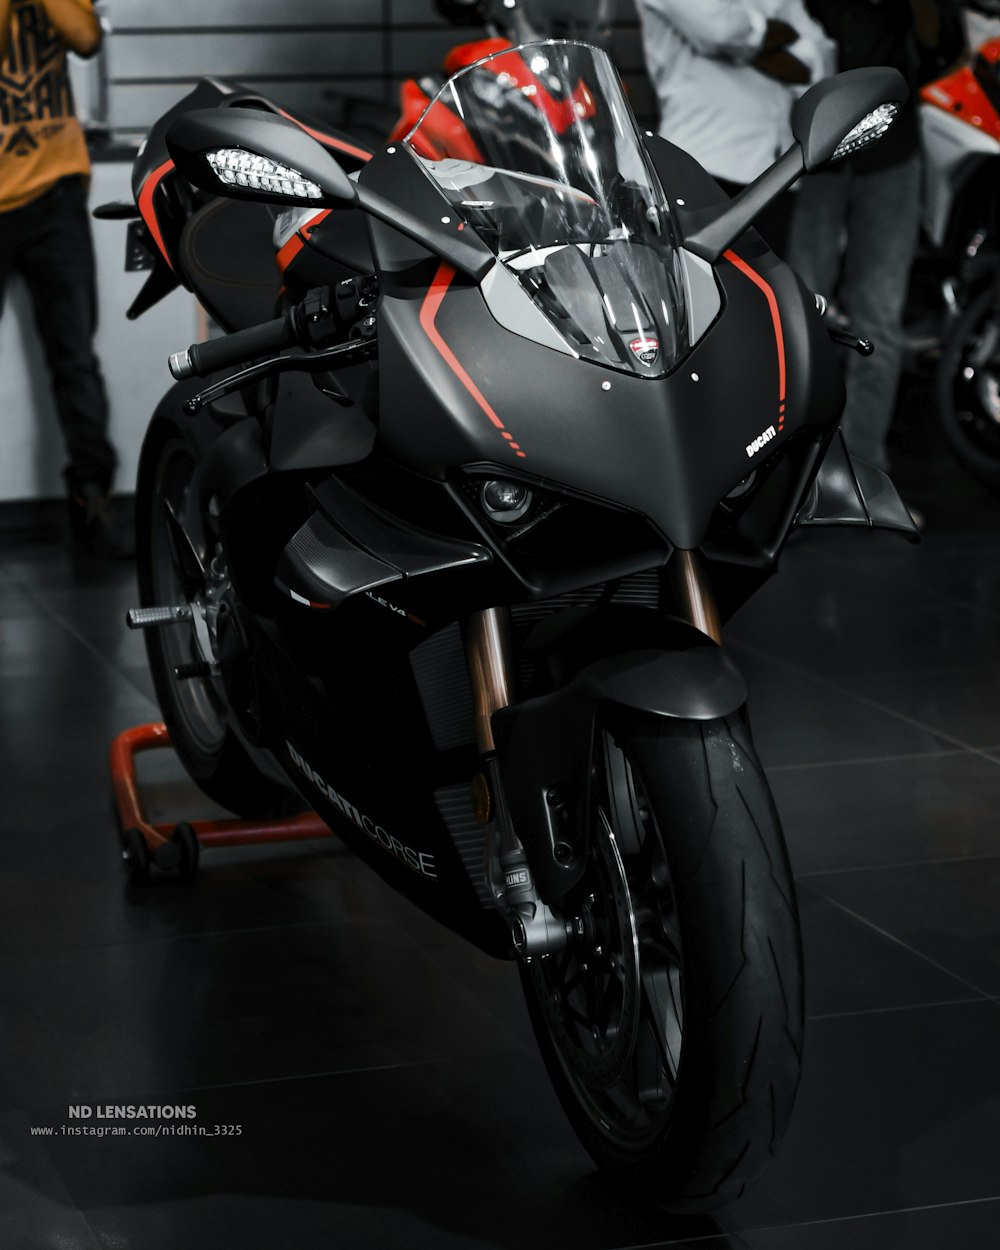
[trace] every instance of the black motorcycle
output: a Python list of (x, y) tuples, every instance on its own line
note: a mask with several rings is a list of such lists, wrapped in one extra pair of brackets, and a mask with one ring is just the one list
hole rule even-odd
[(879, 525), (913, 535), (910, 519), (884, 474), (849, 461), (836, 429), (844, 394), (838, 357), (814, 297), (750, 227), (757, 212), (798, 177), (877, 138), (906, 94), (893, 70), (861, 70), (818, 84), (796, 103), (793, 148), (733, 201), (683, 151), (638, 129), (606, 55), (578, 42), (548, 41), (501, 52), (454, 75), (407, 138), (375, 152), (234, 85), (208, 80), (154, 127), (134, 167), (136, 206), (108, 206), (104, 215), (137, 215), (134, 242), (156, 258), (132, 316), (181, 282), (229, 333), (171, 357), (176, 384), (155, 412), (142, 451), (137, 497), (141, 607), (128, 622), (144, 630), (162, 713), (183, 764), (208, 795), (251, 817), (310, 805), (387, 883), (488, 953), (517, 961), (530, 1014), (553, 1083), (578, 1134), (599, 1165), (640, 1182), (669, 1208), (703, 1211), (736, 1198), (774, 1153), (790, 1116), (803, 1056), (803, 979), (794, 888), (777, 814), (751, 739), (745, 682), (722, 646), (721, 625), (771, 574), (793, 525)]

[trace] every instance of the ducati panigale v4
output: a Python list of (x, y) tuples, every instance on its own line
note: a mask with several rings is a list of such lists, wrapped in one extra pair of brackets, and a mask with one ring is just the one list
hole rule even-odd
[(745, 682), (722, 646), (722, 623), (769, 577), (792, 525), (879, 525), (912, 534), (910, 519), (885, 475), (848, 459), (836, 428), (844, 396), (839, 360), (815, 298), (750, 228), (757, 211), (801, 175), (878, 138), (906, 95), (894, 70), (859, 70), (816, 85), (795, 106), (793, 147), (733, 201), (690, 157), (658, 137), (640, 134), (607, 56), (582, 42), (548, 41), (501, 51), (454, 74), (410, 134), (374, 152), (234, 85), (207, 80), (153, 128), (134, 168), (135, 206), (107, 206), (103, 216), (128, 216), (157, 259), (132, 316), (182, 282), (229, 332), (171, 357), (176, 384), (155, 412), (142, 451), (137, 496), (141, 606), (129, 622), (144, 629), (162, 713), (185, 767), (211, 797), (249, 817), (310, 805), (388, 884), (486, 952), (517, 961), (531, 1019), (552, 1081), (577, 1133), (600, 1166), (638, 1182), (671, 1209), (706, 1210), (736, 1198), (774, 1153), (791, 1114), (803, 1053), (803, 982), (794, 887), (777, 815), (751, 739)]

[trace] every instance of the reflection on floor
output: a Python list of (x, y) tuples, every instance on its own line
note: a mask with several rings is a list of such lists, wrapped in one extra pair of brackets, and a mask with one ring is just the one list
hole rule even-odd
[[(927, 517), (926, 541), (919, 548), (889, 537), (851, 533), (796, 538), (786, 553), (781, 574), (729, 629), (734, 654), (750, 678), (757, 740), (767, 763), (800, 885), (809, 991), (806, 1071), (793, 1126), (771, 1171), (736, 1205), (711, 1219), (671, 1219), (635, 1208), (601, 1180), (570, 1132), (536, 1057), (513, 970), (472, 952), (391, 894), (336, 842), (205, 853), (198, 881), (186, 889), (165, 878), (142, 892), (125, 889), (108, 784), (105, 750), (116, 732), (156, 716), (140, 638), (122, 628), (123, 609), (134, 601), (131, 567), (90, 566), (72, 560), (55, 535), (34, 531), (0, 535), (0, 1245), (155, 1249), (349, 1247), (750, 1247), (752, 1250), (937, 1249), (994, 1246), (1000, 1224), (1000, 504), (959, 473), (939, 446), (919, 402), (897, 448), (898, 480)], [(106, 1104), (194, 1105), (199, 1125), (222, 1127), (217, 1136), (156, 1138), (64, 1134), (63, 1127), (96, 1126)], [(169, 758), (147, 761), (146, 790), (162, 814), (198, 815), (197, 801)], [(90, 1121), (70, 1119), (69, 1106), (90, 1105)]]

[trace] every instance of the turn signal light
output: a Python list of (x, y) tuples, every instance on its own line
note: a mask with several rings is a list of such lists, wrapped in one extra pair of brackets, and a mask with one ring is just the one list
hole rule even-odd
[(215, 174), (224, 184), (241, 186), (249, 189), (287, 195), (299, 199), (320, 199), (322, 195), (320, 187), (295, 170), (258, 154), (235, 148), (222, 148), (205, 153)]
[(868, 114), (843, 138), (834, 151), (830, 161), (836, 161), (848, 157), (882, 136), (892, 123), (899, 110), (899, 105), (895, 103), (884, 103)]

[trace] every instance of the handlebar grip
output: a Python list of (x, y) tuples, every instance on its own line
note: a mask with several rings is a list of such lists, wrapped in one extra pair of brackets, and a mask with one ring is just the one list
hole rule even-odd
[(296, 344), (298, 339), (293, 316), (287, 314), (280, 318), (201, 343), (191, 345), (187, 350), (175, 353), (169, 357), (168, 366), (174, 378), (181, 380), (194, 376), (204, 377), (218, 370), (247, 361)]

